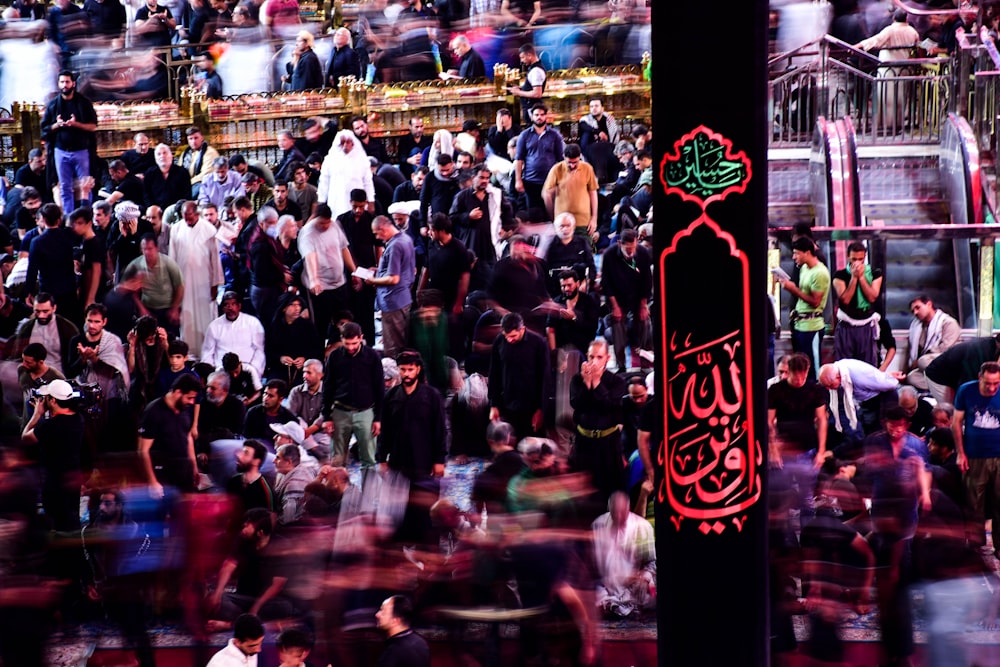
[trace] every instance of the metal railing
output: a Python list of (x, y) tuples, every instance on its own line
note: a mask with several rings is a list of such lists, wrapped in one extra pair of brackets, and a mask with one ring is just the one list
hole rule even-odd
[(826, 36), (794, 51), (773, 57), (769, 62), (769, 93), (773, 125), (771, 136), (771, 146), (806, 146), (810, 141), (817, 117), (851, 118), (860, 144), (887, 143), (930, 143), (938, 141), (941, 124), (952, 103), (952, 60), (944, 57), (884, 61), (831, 36)]

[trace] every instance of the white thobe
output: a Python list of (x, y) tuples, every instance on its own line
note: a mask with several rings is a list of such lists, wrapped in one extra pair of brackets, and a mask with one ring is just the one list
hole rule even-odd
[(263, 375), (265, 366), (264, 339), (265, 331), (259, 320), (251, 315), (240, 313), (236, 320), (230, 321), (223, 315), (212, 321), (207, 328), (203, 343), (201, 360), (211, 364), (217, 368), (221, 367), (224, 354), (230, 352), (236, 353), (242, 363), (253, 367), (259, 375)]
[(178, 265), (184, 278), (185, 289), (181, 308), (181, 337), (189, 346), (191, 354), (200, 358), (205, 332), (209, 325), (218, 315), (217, 305), (211, 294), (212, 287), (223, 284), (224, 277), (215, 238), (216, 230), (212, 224), (202, 218), (193, 227), (182, 221), (171, 226), (170, 255)]

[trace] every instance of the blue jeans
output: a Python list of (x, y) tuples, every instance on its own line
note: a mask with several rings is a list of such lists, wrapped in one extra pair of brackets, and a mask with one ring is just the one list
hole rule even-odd
[(75, 209), (76, 205), (74, 194), (74, 181), (81, 181), (90, 176), (90, 158), (88, 150), (66, 151), (55, 147), (54, 153), (56, 162), (56, 168), (59, 184), (60, 196), (63, 213), (67, 215)]

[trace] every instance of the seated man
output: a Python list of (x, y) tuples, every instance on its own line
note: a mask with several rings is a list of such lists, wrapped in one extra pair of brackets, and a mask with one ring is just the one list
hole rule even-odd
[(611, 617), (627, 617), (640, 610), (655, 608), (656, 555), (653, 528), (649, 521), (629, 511), (629, 498), (623, 491), (612, 493), (609, 502), (609, 512), (598, 517), (592, 524), (595, 557), (600, 575), (600, 582), (597, 587), (597, 603), (604, 613)]
[(295, 416), (281, 404), (288, 394), (287, 384), (281, 380), (270, 380), (265, 386), (261, 404), (253, 406), (247, 413), (244, 430), (244, 437), (271, 441), (273, 437), (273, 431), (269, 428), (273, 424), (284, 424), (291, 421), (295, 421)]
[(261, 467), (267, 456), (267, 449), (264, 444), (256, 440), (246, 440), (235, 456), (236, 466), (236, 473), (225, 483), (225, 492), (236, 500), (238, 506), (238, 510), (241, 514), (256, 508), (262, 508), (270, 512), (274, 506), (273, 495), (271, 486), (261, 472)]
[(277, 522), (281, 527), (293, 524), (300, 520), (304, 510), (303, 506), (306, 486), (314, 480), (318, 470), (302, 462), (298, 443), (281, 444), (276, 451), (275, 466), (278, 473), (275, 485)]
[(222, 367), (224, 355), (228, 352), (235, 352), (243, 362), (253, 367), (259, 376), (263, 374), (265, 365), (264, 338), (264, 328), (260, 321), (252, 315), (242, 313), (242, 302), (238, 293), (228, 290), (223, 296), (221, 303), (223, 314), (210, 323), (206, 332), (202, 349), (202, 360), (216, 367)]
[(924, 294), (914, 299), (909, 306), (915, 318), (908, 329), (909, 348), (906, 383), (922, 391), (929, 391), (938, 403), (946, 401), (946, 388), (930, 380), (925, 373), (927, 366), (945, 351), (956, 345), (961, 337), (961, 326), (953, 317), (935, 307), (932, 300)]
[(242, 433), (245, 415), (244, 404), (230, 392), (230, 375), (224, 371), (216, 371), (209, 374), (206, 382), (205, 399), (202, 403), (197, 424), (199, 436), (195, 446), (200, 465), (208, 461), (203, 460), (210, 451), (210, 442), (220, 438), (231, 438), (236, 434)]
[(261, 395), (262, 385), (259, 375), (252, 366), (242, 364), (238, 355), (232, 352), (228, 352), (222, 356), (222, 369), (230, 376), (230, 393), (243, 403), (244, 407), (248, 408), (257, 402)]

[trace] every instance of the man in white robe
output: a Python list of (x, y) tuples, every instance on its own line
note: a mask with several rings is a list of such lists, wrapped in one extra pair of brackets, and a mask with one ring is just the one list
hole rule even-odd
[(624, 617), (643, 609), (655, 608), (655, 589), (656, 563), (654, 530), (649, 521), (629, 511), (629, 498), (624, 492), (614, 492), (609, 501), (609, 512), (598, 517), (592, 524), (593, 540), (600, 581), (597, 587), (597, 603), (605, 614), (612, 617)]
[(182, 302), (181, 317), (181, 338), (188, 343), (192, 355), (200, 357), (205, 333), (209, 325), (218, 315), (216, 300), (219, 285), (223, 284), (224, 277), (215, 238), (216, 230), (212, 224), (199, 216), (196, 202), (190, 201), (184, 203), (182, 210), (183, 222), (170, 226), (170, 254), (180, 268), (185, 280), (185, 291)]

